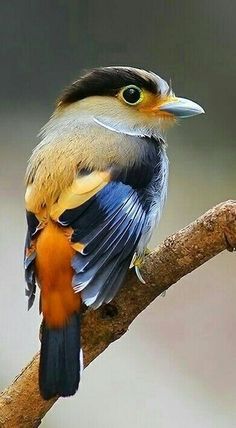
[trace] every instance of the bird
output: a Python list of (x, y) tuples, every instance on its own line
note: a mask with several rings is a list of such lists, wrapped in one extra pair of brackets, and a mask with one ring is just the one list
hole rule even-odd
[(153, 72), (126, 66), (97, 67), (86, 72), (64, 90), (57, 100), (54, 112), (39, 134), (40, 141), (33, 151), (28, 163), (25, 178), (25, 201), (27, 224), (24, 263), (28, 309), (32, 306), (38, 285), (40, 292), (40, 310), (42, 314), (39, 383), (40, 394), (46, 401), (56, 396), (67, 397), (74, 395), (78, 389), (83, 367), (83, 358), (80, 335), (82, 303), (93, 309), (110, 302), (119, 291), (132, 262), (141, 281), (140, 266), (153, 230), (159, 221), (167, 193), (168, 173), (168, 159), (166, 151), (166, 130), (180, 118), (185, 118), (204, 113), (203, 108), (193, 101), (175, 96), (170, 84)]

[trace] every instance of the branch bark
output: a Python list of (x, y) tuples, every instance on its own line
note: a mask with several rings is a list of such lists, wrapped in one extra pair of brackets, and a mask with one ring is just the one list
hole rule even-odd
[[(236, 201), (227, 201), (216, 206), (188, 226), (168, 238), (158, 247), (145, 258), (142, 268), (142, 275), (147, 284), (140, 284), (132, 270), (128, 273), (125, 285), (111, 304), (105, 306), (96, 311), (85, 311), (83, 318), (82, 336), (85, 364), (87, 366), (114, 341), (120, 338), (127, 330), (132, 321), (141, 312), (159, 295), (180, 279), (225, 249), (232, 251), (236, 248)], [(0, 428), (35, 428), (39, 426), (43, 417), (57, 400), (44, 401), (39, 394), (38, 385), (38, 370), (39, 356), (38, 353), (16, 378), (10, 386), (0, 394)]]

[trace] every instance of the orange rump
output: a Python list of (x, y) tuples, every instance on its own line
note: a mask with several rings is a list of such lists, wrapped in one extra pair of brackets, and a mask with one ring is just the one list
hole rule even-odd
[(50, 221), (41, 232), (36, 241), (36, 275), (41, 291), (41, 307), (45, 321), (49, 327), (62, 327), (67, 321), (72, 313), (79, 310), (81, 301), (79, 293), (74, 293), (72, 286), (72, 279), (74, 271), (71, 266), (71, 262), (72, 258), (75, 253), (66, 235), (66, 229), (61, 227), (52, 221)]

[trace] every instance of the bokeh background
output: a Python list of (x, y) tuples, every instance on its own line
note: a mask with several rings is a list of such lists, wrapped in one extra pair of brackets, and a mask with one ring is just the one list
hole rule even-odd
[[(100, 65), (131, 65), (153, 70), (166, 79), (171, 78), (176, 94), (195, 100), (205, 108), (206, 115), (186, 120), (169, 132), (170, 179), (168, 200), (160, 226), (153, 239), (153, 246), (169, 234), (186, 225), (218, 202), (235, 198), (236, 168), (236, 148), (235, 93), (236, 85), (235, 24), (236, 2), (229, 0), (127, 1), (61, 0), (21, 1), (11, 0), (0, 4), (0, 64), (1, 86), (0, 121), (1, 125), (0, 146), (1, 237), (0, 246), (0, 387), (5, 388), (39, 348), (38, 331), (40, 320), (36, 305), (28, 314), (26, 308), (22, 263), (25, 228), (23, 178), (27, 160), (37, 141), (36, 134), (51, 113), (55, 99), (63, 87), (77, 77), (81, 70)], [(157, 299), (132, 325), (125, 337), (115, 343), (85, 371), (79, 393), (74, 398), (58, 401), (41, 423), (44, 428), (80, 427), (97, 428), (155, 428), (189, 427), (194, 428), (233, 428), (236, 423), (236, 290), (235, 285), (236, 267), (234, 254), (223, 253), (184, 279), (168, 291), (166, 297)]]

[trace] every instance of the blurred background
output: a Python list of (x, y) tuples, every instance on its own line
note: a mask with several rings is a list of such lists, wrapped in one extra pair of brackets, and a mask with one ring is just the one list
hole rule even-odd
[[(204, 107), (206, 115), (186, 120), (169, 132), (170, 181), (168, 201), (158, 230), (153, 238), (152, 247), (173, 232), (183, 227), (217, 203), (235, 197), (236, 168), (235, 121), (236, 82), (235, 27), (236, 2), (229, 0), (180, 0), (176, 1), (150, 0), (143, 2), (135, 0), (118, 2), (85, 0), (13, 1), (0, 3), (0, 21), (1, 42), (0, 47), (1, 102), (0, 169), (1, 215), (0, 278), (0, 388), (6, 387), (39, 348), (38, 331), (40, 321), (37, 305), (28, 313), (26, 307), (22, 262), (25, 230), (23, 177), (28, 157), (37, 142), (36, 135), (51, 113), (55, 99), (64, 86), (76, 78), (83, 69), (103, 65), (129, 65), (149, 69), (172, 81), (176, 94), (196, 101)], [(165, 298), (158, 298), (132, 325), (128, 333), (113, 345), (85, 370), (79, 393), (74, 398), (58, 401), (42, 422), (43, 428), (73, 428), (79, 426), (87, 428), (129, 428), (168, 428), (177, 427), (232, 428), (236, 422), (236, 321), (235, 254), (223, 253), (182, 280), (168, 291)]]

